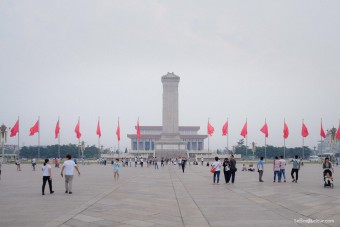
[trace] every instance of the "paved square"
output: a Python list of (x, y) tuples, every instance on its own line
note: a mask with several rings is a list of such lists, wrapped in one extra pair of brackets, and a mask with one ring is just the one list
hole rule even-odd
[[(335, 167), (334, 182), (334, 189), (324, 188), (323, 184), (321, 164), (305, 164), (299, 174), (299, 183), (291, 183), (290, 173), (291, 165), (287, 165), (287, 183), (273, 183), (273, 174), (271, 165), (265, 165), (264, 183), (258, 183), (258, 172), (242, 172), (239, 164), (235, 184), (225, 184), (223, 172), (221, 175), (220, 185), (214, 185), (208, 167), (188, 165), (184, 174), (177, 166), (160, 167), (158, 171), (153, 168), (128, 167), (122, 168), (119, 181), (114, 182), (112, 169), (111, 165), (101, 166), (95, 164), (91, 165), (80, 166), (81, 176), (74, 179), (72, 196), (64, 193), (64, 180), (60, 175), (60, 169), (52, 168), (53, 187), (55, 194), (50, 195), (46, 187), (45, 196), (41, 196), (42, 174), (39, 166), (35, 172), (31, 170), (30, 165), (23, 165), (21, 173), (16, 171), (16, 166), (5, 164), (2, 169), (2, 177), (0, 183), (0, 227), (15, 226), (61, 226), (65, 227), (72, 226), (340, 226), (340, 177), (338, 173), (340, 167)], [(320, 224), (297, 223), (293, 220), (308, 220), (306, 219), (334, 220), (334, 223)]]

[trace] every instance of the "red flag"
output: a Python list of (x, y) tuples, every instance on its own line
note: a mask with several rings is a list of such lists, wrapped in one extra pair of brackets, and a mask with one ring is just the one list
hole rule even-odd
[(268, 126), (266, 122), (263, 127), (262, 127), (260, 131), (263, 133), (264, 133), (265, 137), (268, 138)]
[(59, 120), (58, 120), (56, 125), (55, 132), (55, 139), (57, 139), (59, 135), (60, 128), (59, 124)]
[(321, 122), (321, 126), (320, 135), (321, 137), (326, 138), (326, 135), (324, 130), (323, 127), (322, 123)]
[(223, 125), (222, 132), (222, 136), (226, 136), (228, 133), (228, 121)]
[(301, 133), (302, 137), (307, 137), (309, 134), (308, 130), (305, 124), (303, 122), (302, 126), (302, 130)]
[(285, 121), (284, 124), (283, 135), (284, 139), (287, 139), (289, 135), (289, 129), (287, 124), (286, 123)]
[(141, 135), (139, 123), (139, 120), (138, 120), (136, 128), (137, 132), (137, 134), (138, 142), (141, 138)]
[(118, 119), (118, 125), (116, 131), (116, 133), (118, 141), (120, 141), (120, 124)]
[(30, 127), (30, 132), (29, 136), (33, 136), (35, 133), (39, 132), (39, 119), (31, 129)]
[(210, 123), (208, 120), (207, 132), (211, 137), (214, 132), (214, 128)]
[(99, 137), (101, 137), (101, 133), (100, 124), (100, 120), (98, 120), (97, 128), (96, 133), (98, 136)]
[(246, 138), (248, 133), (247, 128), (247, 120), (246, 123), (244, 125), (240, 134), (242, 136), (245, 138)]
[(10, 137), (12, 137), (16, 136), (16, 135), (19, 131), (19, 121), (18, 119), (13, 127), (12, 126)]
[(339, 125), (336, 135), (336, 139), (340, 140), (340, 122)]
[(76, 137), (79, 139), (81, 138), (80, 125), (80, 120), (78, 120), (78, 122), (75, 128)]

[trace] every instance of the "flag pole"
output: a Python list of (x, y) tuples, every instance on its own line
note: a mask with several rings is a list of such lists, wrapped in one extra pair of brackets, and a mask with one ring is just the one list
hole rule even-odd
[[(209, 165), (210, 157), (210, 136), (208, 131), (208, 163)], [(210, 121), (210, 118), (208, 118), (208, 125)]]
[[(247, 152), (248, 152), (248, 132), (247, 132), (247, 134), (246, 134), (246, 159), (248, 158)], [(247, 118), (246, 118), (246, 124), (247, 124)], [(247, 128), (248, 128), (248, 125), (247, 125)], [(247, 131), (249, 131), (247, 130)]]
[(38, 161), (40, 158), (40, 116), (38, 116)]
[[(303, 155), (302, 159), (304, 159), (304, 137), (302, 134), (302, 157)], [(302, 119), (302, 123), (304, 124), (304, 119)]]
[[(286, 155), (286, 142), (285, 144), (286, 139), (284, 135), (284, 160), (286, 156), (285, 153)], [(285, 117), (284, 119), (284, 126), (285, 124)]]
[[(118, 138), (118, 134), (117, 136), (118, 144), (118, 150), (119, 152), (118, 156), (120, 156), (120, 142)], [(118, 127), (119, 125), (119, 116), (118, 118)]]
[(20, 159), (20, 138), (19, 140), (20, 136), (20, 126), (19, 115), (18, 117), (18, 159)]
[[(58, 156), (60, 160), (60, 129), (58, 132)], [(58, 116), (58, 128), (60, 124), (60, 116)]]
[[(137, 130), (137, 147), (138, 157), (139, 155), (139, 144), (138, 131), (138, 127)], [(138, 116), (137, 124), (140, 128), (139, 123), (139, 118)]]
[[(229, 132), (227, 132), (227, 152), (229, 152)], [(228, 128), (229, 126), (229, 118), (227, 118)]]
[[(266, 140), (266, 135), (264, 135), (265, 139), (265, 162), (266, 160), (266, 151), (267, 147)], [(266, 123), (266, 117), (265, 119), (265, 125)]]
[[(320, 132), (320, 140), (321, 138), (320, 144), (320, 148), (321, 154), (322, 156), (322, 147), (323, 145), (322, 136)], [(321, 119), (321, 128), (322, 126), (322, 117)]]
[[(78, 161), (80, 158), (80, 136), (78, 139)], [(79, 132), (80, 130), (80, 115), (78, 118)]]
[[(100, 136), (98, 134), (98, 147), (101, 152), (100, 147)], [(98, 124), (100, 121), (100, 117), (98, 117)]]

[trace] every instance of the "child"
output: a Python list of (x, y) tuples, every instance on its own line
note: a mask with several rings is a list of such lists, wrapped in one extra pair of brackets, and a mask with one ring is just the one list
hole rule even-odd
[(119, 159), (116, 159), (115, 163), (113, 164), (114, 174), (114, 178), (116, 182), (119, 178), (120, 170), (120, 168)]
[(325, 179), (325, 183), (328, 185), (331, 185), (333, 182), (333, 178), (330, 173), (330, 171), (326, 171)]

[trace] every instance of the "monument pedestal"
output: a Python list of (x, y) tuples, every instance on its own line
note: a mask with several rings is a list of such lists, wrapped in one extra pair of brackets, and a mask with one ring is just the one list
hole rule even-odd
[(162, 158), (166, 159), (169, 158), (183, 157), (187, 157), (188, 153), (187, 155), (186, 143), (185, 142), (177, 141), (160, 141), (162, 140), (155, 142), (155, 154), (158, 160), (159, 159), (160, 160)]

